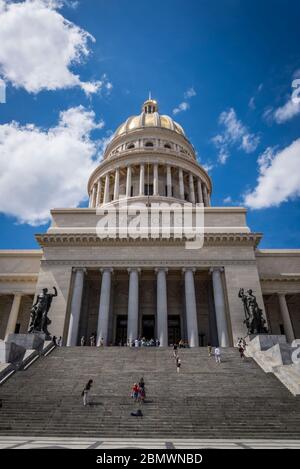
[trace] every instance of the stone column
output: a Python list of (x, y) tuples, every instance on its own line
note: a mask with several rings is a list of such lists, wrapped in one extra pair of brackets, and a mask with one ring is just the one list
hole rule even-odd
[(278, 296), (280, 308), (280, 310), (283, 322), (284, 330), (287, 340), (288, 343), (291, 343), (295, 338), (293, 327), (290, 316), (288, 308), (286, 299), (285, 294), (281, 293)]
[(204, 205), (207, 207), (211, 205), (210, 204), (208, 192), (206, 184), (204, 184), (206, 183), (202, 184), (203, 192)]
[(195, 198), (194, 181), (193, 174), (189, 173), (189, 184), (190, 198), (190, 202), (193, 204), (195, 204)]
[(127, 169), (126, 187), (126, 198), (131, 197), (131, 175), (132, 171), (131, 166), (128, 166)]
[(194, 273), (195, 269), (183, 269), (184, 274), (185, 286), (185, 294), (186, 316), (187, 328), (188, 342), (190, 347), (199, 347), (198, 325), (197, 318), (196, 301), (195, 292), (194, 277)]
[(200, 178), (197, 178), (197, 187), (198, 199), (198, 203), (203, 203), (203, 198), (202, 187), (202, 183)]
[(138, 323), (139, 301), (139, 269), (133, 268), (128, 269), (129, 275), (129, 286), (128, 305), (128, 309), (127, 332), (127, 339), (130, 344), (138, 337)]
[(145, 187), (144, 178), (145, 168), (144, 164), (141, 164), (140, 167), (140, 174), (139, 191), (139, 195), (142, 196), (144, 195), (144, 185)]
[(221, 273), (224, 270), (220, 268), (214, 268), (210, 270), (212, 274), (213, 288), (214, 298), (216, 319), (217, 325), (219, 344), (222, 347), (230, 347), (229, 341), (228, 328), (227, 323), (224, 294), (222, 282)]
[(9, 316), (5, 334), (5, 339), (10, 334), (14, 333), (15, 331), (16, 326), (18, 318), (20, 307), (22, 295), (19, 293), (15, 293), (14, 296), (12, 305)]
[(91, 195), (90, 193), (89, 207), (91, 208), (95, 207), (95, 200), (96, 192), (96, 188), (95, 183), (92, 188)]
[(167, 165), (167, 197), (172, 197), (172, 179), (171, 170), (171, 166)]
[(185, 199), (184, 194), (184, 184), (183, 175), (183, 171), (180, 167), (179, 169), (179, 189), (180, 199), (184, 200)]
[(100, 206), (101, 202), (101, 197), (102, 181), (100, 177), (97, 183), (97, 190), (96, 203), (96, 207), (99, 206)]
[(158, 164), (156, 163), (154, 163), (153, 168), (153, 195), (155, 196), (159, 195), (158, 192)]
[(110, 189), (110, 177), (108, 173), (107, 173), (105, 177), (104, 195), (104, 198), (103, 203), (105, 204), (109, 203), (110, 199), (109, 195)]
[(71, 311), (69, 325), (67, 341), (67, 346), (77, 346), (79, 324), (80, 318), (83, 289), (85, 269), (83, 268), (78, 269), (74, 269), (75, 273), (75, 277), (72, 295), (71, 306)]
[(99, 308), (98, 318), (97, 335), (97, 346), (99, 346), (102, 338), (103, 340), (103, 344), (108, 346), (108, 330), (109, 320), (110, 300), (111, 284), (111, 280), (112, 268), (105, 268), (101, 270), (102, 272), (101, 290)]
[(119, 199), (119, 195), (120, 177), (120, 172), (119, 168), (116, 168), (115, 173), (114, 190), (114, 200), (118, 200)]
[(168, 321), (167, 298), (167, 282), (166, 275), (168, 270), (164, 268), (156, 268), (157, 280), (157, 337), (160, 343), (160, 347), (168, 347)]

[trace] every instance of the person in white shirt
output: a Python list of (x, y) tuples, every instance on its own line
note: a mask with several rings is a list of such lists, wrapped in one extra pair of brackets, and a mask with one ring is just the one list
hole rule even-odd
[(216, 347), (215, 350), (215, 357), (216, 363), (221, 363), (221, 352), (219, 347)]

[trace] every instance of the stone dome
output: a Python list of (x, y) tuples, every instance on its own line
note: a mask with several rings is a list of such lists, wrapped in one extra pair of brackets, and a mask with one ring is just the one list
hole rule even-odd
[(141, 114), (136, 116), (130, 116), (124, 123), (119, 126), (114, 135), (114, 138), (132, 131), (149, 127), (158, 127), (163, 128), (174, 131), (179, 134), (185, 136), (183, 128), (176, 122), (170, 117), (166, 115), (160, 115), (158, 111), (158, 106), (156, 101), (152, 99), (149, 99), (144, 102)]

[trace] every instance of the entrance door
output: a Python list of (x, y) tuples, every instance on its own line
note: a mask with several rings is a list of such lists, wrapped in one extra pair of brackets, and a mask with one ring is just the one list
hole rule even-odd
[(116, 335), (116, 345), (126, 345), (127, 341), (127, 316), (123, 315), (119, 315), (117, 316)]
[(145, 337), (146, 341), (147, 340), (155, 339), (155, 319), (154, 315), (144, 315), (142, 319), (142, 337)]
[(178, 316), (169, 316), (168, 319), (168, 341), (169, 345), (172, 345), (179, 342), (181, 338), (180, 320), (180, 316), (176, 315)]

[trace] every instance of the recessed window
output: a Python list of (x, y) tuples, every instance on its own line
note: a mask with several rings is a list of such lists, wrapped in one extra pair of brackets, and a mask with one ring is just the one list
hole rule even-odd
[(149, 141), (148, 140), (145, 144), (145, 147), (153, 147), (154, 146), (153, 142)]
[(153, 194), (153, 184), (145, 184), (144, 189), (144, 194), (147, 196), (152, 196)]
[(127, 149), (134, 149), (135, 147), (136, 146), (132, 143), (130, 143), (127, 147)]
[(169, 149), (171, 149), (171, 145), (167, 143), (164, 145), (164, 148)]

